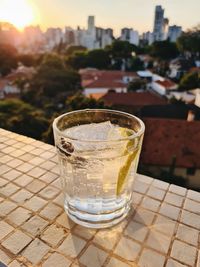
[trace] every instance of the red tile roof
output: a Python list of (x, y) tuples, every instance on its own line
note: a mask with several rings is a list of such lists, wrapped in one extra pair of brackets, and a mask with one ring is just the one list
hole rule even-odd
[(176, 86), (177, 84), (169, 80), (166, 80), (162, 81), (159, 80), (155, 81), (155, 82), (166, 88), (168, 88)]
[(166, 104), (166, 100), (161, 97), (149, 92), (136, 92), (120, 93), (116, 93), (110, 92), (105, 95), (102, 98), (106, 105), (113, 105), (132, 106), (137, 106), (156, 105), (164, 105)]
[(141, 162), (144, 164), (166, 166), (170, 166), (171, 164), (173, 155), (176, 155), (176, 167), (182, 167), (187, 168), (192, 167), (196, 167), (200, 168), (200, 121), (186, 122), (188, 121), (182, 120), (156, 119), (149, 118), (144, 120), (146, 127), (144, 140), (141, 158)]
[(88, 69), (79, 71), (80, 76), (81, 74), (82, 85), (83, 87), (90, 88), (126, 88), (127, 86), (127, 84), (123, 82), (123, 78), (124, 76), (138, 78), (138, 77), (137, 73), (133, 72), (113, 71), (89, 69), (87, 70)]

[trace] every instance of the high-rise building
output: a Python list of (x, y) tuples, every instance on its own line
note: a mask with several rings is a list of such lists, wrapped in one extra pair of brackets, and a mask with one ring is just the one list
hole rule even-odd
[(93, 16), (89, 16), (88, 19), (88, 32), (91, 34), (93, 34), (95, 30), (95, 17)]
[(176, 41), (180, 36), (182, 32), (182, 28), (181, 26), (173, 25), (174, 26), (169, 26), (168, 33), (168, 37), (171, 42), (176, 42)]
[(169, 19), (168, 18), (164, 18), (163, 20), (162, 35), (162, 40), (167, 40), (168, 36), (169, 21)]
[(127, 41), (132, 44), (137, 45), (139, 44), (139, 36), (138, 32), (134, 30), (131, 28), (123, 28), (121, 31), (121, 35), (120, 39), (124, 41)]
[(163, 10), (162, 6), (158, 5), (157, 7), (156, 5), (155, 12), (154, 27), (153, 31), (154, 37), (154, 41), (161, 41), (163, 37), (163, 29), (164, 13), (164, 8)]
[(153, 37), (154, 37), (152, 32), (148, 31), (148, 32), (143, 33), (142, 38), (145, 44), (151, 45), (153, 43), (154, 39)]

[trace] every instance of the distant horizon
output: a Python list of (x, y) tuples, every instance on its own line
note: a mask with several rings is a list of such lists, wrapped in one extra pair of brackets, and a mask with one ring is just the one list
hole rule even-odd
[(126, 27), (135, 29), (141, 34), (148, 31), (152, 32), (154, 19), (155, 5), (161, 5), (165, 10), (165, 17), (169, 18), (169, 26), (175, 25), (180, 26), (185, 31), (198, 25), (200, 22), (199, 16), (200, 4), (200, 0), (181, 0), (168, 0), (124, 0), (123, 2), (118, 0), (101, 0), (101, 4), (98, 0), (75, 0), (72, 2), (69, 0), (33, 0), (15, 0), (18, 7), (17, 13), (12, 6), (12, 0), (1, 0), (0, 7), (0, 21), (5, 21), (6, 18), (11, 23), (20, 30), (27, 26), (35, 26), (39, 25), (42, 31), (44, 31), (48, 28), (61, 28), (70, 27), (75, 29), (79, 26), (86, 29), (87, 27), (87, 19), (89, 15), (95, 15), (95, 24), (97, 27), (108, 28), (113, 28), (115, 37), (119, 35), (122, 28)]

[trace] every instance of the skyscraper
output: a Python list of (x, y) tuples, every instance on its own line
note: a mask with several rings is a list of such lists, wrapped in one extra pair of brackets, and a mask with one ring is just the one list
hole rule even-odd
[(157, 7), (156, 5), (155, 12), (154, 27), (153, 31), (154, 37), (154, 41), (161, 41), (163, 38), (163, 31), (164, 15), (164, 8), (163, 10), (162, 6), (158, 5)]
[(180, 37), (180, 36), (182, 32), (182, 28), (181, 26), (173, 25), (174, 26), (170, 26), (168, 32), (168, 37), (171, 42), (176, 42), (177, 38)]
[(88, 19), (88, 31), (91, 35), (95, 30), (95, 17), (93, 16), (89, 16)]

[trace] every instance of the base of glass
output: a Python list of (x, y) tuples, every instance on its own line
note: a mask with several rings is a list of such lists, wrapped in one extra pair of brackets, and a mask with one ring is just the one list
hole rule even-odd
[(68, 205), (67, 201), (65, 201), (64, 206), (64, 208), (67, 214), (71, 220), (78, 224), (88, 228), (92, 228), (99, 229), (112, 227), (120, 222), (127, 216), (130, 209), (130, 203), (127, 203), (124, 207), (111, 212), (96, 214), (88, 213), (84, 211), (76, 210), (72, 208)]

